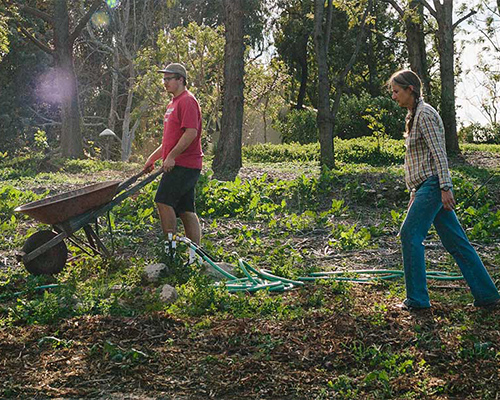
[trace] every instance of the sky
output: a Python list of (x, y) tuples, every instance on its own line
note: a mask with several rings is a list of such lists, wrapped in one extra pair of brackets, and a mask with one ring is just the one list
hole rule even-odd
[[(480, 55), (487, 57), (491, 60), (493, 58), (493, 54), (484, 53), (482, 44), (473, 43), (471, 40), (479, 36), (478, 30), (466, 22), (462, 22), (455, 38), (459, 41), (466, 41), (465, 47), (460, 60), (463, 72), (460, 80), (457, 84), (456, 89), (457, 119), (459, 124), (469, 125), (471, 123), (477, 123), (484, 125), (489, 123), (488, 119), (482, 114), (479, 108), (480, 99), (487, 95), (481, 84), (483, 77), (481, 74), (474, 70)], [(479, 20), (484, 18), (481, 14), (471, 18)], [(497, 35), (496, 42), (500, 43), (500, 35)], [(497, 16), (497, 25), (500, 25), (500, 20)], [(458, 18), (455, 16), (454, 21)]]

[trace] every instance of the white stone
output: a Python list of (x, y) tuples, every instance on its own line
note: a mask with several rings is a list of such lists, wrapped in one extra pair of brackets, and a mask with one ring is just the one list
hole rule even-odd
[[(205, 275), (206, 275), (212, 278), (217, 281), (223, 280), (227, 280), (228, 278), (220, 272), (207, 263), (205, 261), (204, 265), (205, 269), (204, 270)], [(235, 275), (234, 271), (234, 267), (230, 264), (223, 262), (217, 262), (216, 265), (220, 268), (226, 272), (230, 273), (231, 275)]]
[(166, 265), (162, 263), (157, 263), (159, 264), (155, 264), (147, 265), (144, 269), (145, 276), (148, 281), (153, 282), (157, 281), (158, 280), (162, 277), (166, 277), (168, 273), (168, 269)]
[(174, 303), (177, 300), (178, 296), (177, 292), (175, 288), (167, 284), (164, 284), (162, 288), (160, 295), (160, 299), (164, 302), (168, 304)]

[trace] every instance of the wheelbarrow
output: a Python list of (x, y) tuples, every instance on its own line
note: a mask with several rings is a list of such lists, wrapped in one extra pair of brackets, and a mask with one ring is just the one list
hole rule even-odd
[[(90, 255), (88, 248), (95, 254), (99, 254), (109, 257), (111, 254), (99, 237), (97, 219), (109, 211), (115, 206), (151, 182), (164, 171), (159, 169), (138, 183), (133, 185), (146, 172), (142, 171), (123, 182), (117, 181), (108, 181), (87, 186), (76, 190), (53, 196), (17, 207), (15, 211), (27, 214), (40, 222), (51, 225), (53, 230), (42, 230), (35, 233), (28, 238), (17, 258), (22, 261), (29, 272), (35, 275), (53, 275), (59, 273), (65, 266), (68, 254), (67, 246), (64, 242), (65, 238)], [(87, 242), (78, 239), (74, 234), (83, 227)], [(92, 228), (91, 223), (95, 223), (96, 229)], [(109, 228), (111, 233), (111, 226), (108, 221)]]

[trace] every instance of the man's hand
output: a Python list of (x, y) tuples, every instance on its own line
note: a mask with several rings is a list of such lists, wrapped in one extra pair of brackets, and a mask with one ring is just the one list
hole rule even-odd
[(154, 169), (154, 161), (148, 158), (148, 159), (145, 164), (143, 170), (144, 172), (149, 173)]
[(456, 203), (453, 194), (454, 193), (450, 190), (446, 191), (442, 190), (441, 193), (442, 202), (445, 210), (450, 211), (452, 211), (455, 207)]
[(168, 156), (167, 156), (163, 163), (162, 167), (164, 171), (165, 172), (169, 172), (174, 168), (175, 164), (175, 159), (173, 159)]

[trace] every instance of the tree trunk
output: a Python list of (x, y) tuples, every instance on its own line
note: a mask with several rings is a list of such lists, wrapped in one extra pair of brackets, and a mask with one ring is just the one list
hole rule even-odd
[[(118, 93), (119, 79), (118, 72), (120, 67), (119, 56), (119, 50), (116, 44), (116, 36), (113, 41), (114, 45), (112, 49), (112, 60), (113, 60), (111, 72), (111, 86), (110, 105), (110, 109), (108, 117), (108, 123), (107, 128), (115, 132), (116, 128), (116, 124), (118, 109)], [(115, 139), (107, 138), (105, 140), (105, 159), (108, 160), (110, 159), (110, 150), (109, 152), (110, 141)], [(112, 147), (115, 143), (111, 143)]]
[(66, 0), (54, 0), (54, 37), (55, 59), (60, 81), (59, 87), (62, 92), (61, 107), (61, 118), (62, 122), (61, 131), (61, 147), (62, 155), (66, 157), (77, 158), (83, 157), (83, 148), (81, 126), (81, 118), (78, 95), (77, 81), (74, 69), (73, 56), (72, 52), (73, 44), (70, 39), (69, 26), (69, 17)]
[(129, 60), (128, 71), (129, 69), (129, 77), (127, 83), (128, 87), (127, 96), (127, 101), (124, 113), (124, 117), (122, 125), (121, 157), (121, 161), (128, 161), (131, 155), (132, 143), (134, 139), (130, 129), (132, 106), (134, 94), (133, 88), (135, 83), (135, 74), (136, 76), (135, 68), (133, 60)]
[(308, 77), (308, 69), (307, 50), (307, 46), (309, 38), (309, 34), (305, 34), (302, 38), (301, 42), (299, 45), (298, 55), (299, 57), (298, 62), (301, 68), (301, 72), (300, 87), (295, 108), (299, 110), (303, 108), (306, 92)]
[[(425, 39), (423, 29), (423, 6), (419, 0), (411, 0), (409, 5), (411, 17), (405, 16), (406, 36), (406, 40), (409, 58), (410, 68), (421, 78), (423, 85), (423, 91), (426, 96), (430, 96), (431, 92), (430, 78), (429, 76), (427, 64), (427, 56), (425, 46)], [(418, 23), (413, 19), (415, 15), (418, 19)]]
[(454, 48), (453, 15), (453, 0), (445, 0), (441, 6), (441, 2), (434, 0), (436, 11), (439, 18), (437, 20), (438, 24), (437, 39), (440, 62), (441, 92), (441, 114), (445, 130), (446, 142), (446, 149), (449, 154), (460, 153), (458, 142), (456, 122), (455, 99), (454, 68)]
[[(368, 37), (368, 58), (367, 62), (368, 70), (368, 90), (371, 96), (375, 97), (379, 95), (380, 88), (375, 85), (375, 79), (378, 74), (376, 62), (375, 58), (373, 38), (374, 35), (371, 31)], [(377, 29), (377, 26), (374, 27)]]
[(333, 118), (330, 109), (330, 82), (328, 74), (327, 51), (327, 39), (323, 28), (324, 0), (315, 0), (314, 7), (314, 39), (317, 63), (318, 65), (318, 104), (317, 123), (319, 132), (320, 150), (320, 164), (333, 169), (335, 165), (333, 137)]
[(235, 178), (242, 165), (242, 135), (243, 113), (244, 41), (243, 32), (244, 16), (242, 0), (224, 0), (225, 33), (224, 74), (223, 104), (221, 132), (212, 166), (214, 173), (214, 178), (222, 180), (230, 180)]

